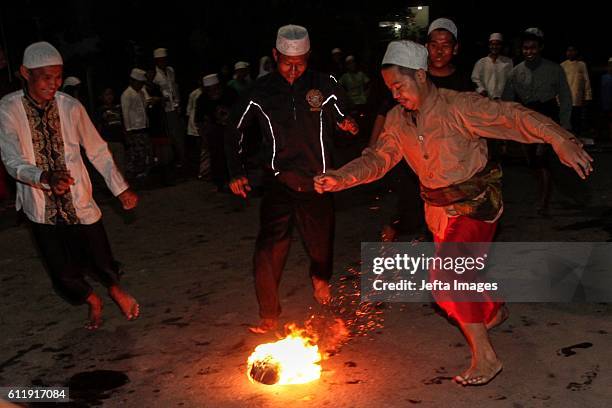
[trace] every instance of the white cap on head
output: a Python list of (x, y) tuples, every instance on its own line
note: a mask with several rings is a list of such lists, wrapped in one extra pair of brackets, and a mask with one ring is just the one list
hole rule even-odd
[(458, 32), (457, 28), (455, 24), (452, 20), (445, 18), (438, 18), (431, 23), (428, 29), (428, 36), (433, 30), (443, 29), (450, 32), (454, 36), (457, 41), (458, 37)]
[(44, 42), (37, 42), (30, 45), (25, 49), (22, 63), (26, 68), (31, 69), (48, 66), (63, 65), (63, 60), (58, 50), (52, 44), (42, 41)]
[(306, 54), (310, 49), (310, 42), (307, 29), (301, 26), (293, 25), (287, 25), (282, 27), (278, 30), (276, 42), (276, 49), (282, 54), (288, 56), (300, 56)]
[(355, 57), (352, 55), (350, 55), (345, 58), (345, 62), (348, 63), (352, 61), (355, 61)]
[(392, 41), (388, 46), (382, 61), (382, 65), (391, 64), (413, 69), (417, 70), (419, 69), (428, 70), (428, 62), (427, 64), (428, 54), (427, 50), (424, 46), (408, 40), (404, 40), (400, 41)]
[(144, 70), (137, 68), (133, 68), (130, 74), (130, 78), (133, 79), (137, 81), (146, 82), (146, 73)]
[(543, 39), (544, 35), (542, 31), (538, 28), (537, 27), (533, 27), (525, 30), (525, 34), (526, 33), (532, 34), (538, 37)]
[(80, 79), (74, 76), (69, 76), (65, 78), (63, 82), (63, 87), (72, 86), (76, 86), (80, 84), (82, 84), (81, 83)]
[(154, 58), (162, 58), (167, 57), (168, 53), (167, 49), (165, 48), (158, 48), (154, 50), (153, 54)]
[(239, 61), (234, 64), (234, 70), (244, 69), (249, 67), (250, 66), (248, 62), (240, 61)]
[(219, 79), (217, 74), (210, 74), (205, 76), (204, 76), (202, 80), (203, 86), (206, 87), (213, 86), (220, 83)]
[(501, 33), (492, 33), (489, 38), (489, 41), (503, 41), (503, 37)]
[(342, 50), (339, 48), (333, 48), (331, 51), (331, 53), (332, 55), (338, 53), (342, 53)]

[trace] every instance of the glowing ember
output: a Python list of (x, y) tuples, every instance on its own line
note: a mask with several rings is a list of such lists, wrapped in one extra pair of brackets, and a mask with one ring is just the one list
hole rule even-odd
[(259, 345), (248, 359), (247, 374), (250, 380), (270, 385), (275, 384), (281, 385), (306, 383), (319, 379), (321, 374), (321, 355), (318, 348), (313, 339), (305, 335), (304, 331), (291, 327), (291, 332), (288, 336), (276, 342)]

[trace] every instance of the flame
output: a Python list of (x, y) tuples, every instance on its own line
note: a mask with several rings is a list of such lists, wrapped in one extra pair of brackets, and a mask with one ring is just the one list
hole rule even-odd
[(321, 375), (321, 367), (320, 362), (322, 357), (314, 339), (306, 335), (305, 331), (291, 326), (289, 335), (279, 341), (258, 345), (248, 359), (247, 375), (252, 382), (257, 381), (267, 384), (287, 385), (292, 384), (304, 384), (319, 379)]

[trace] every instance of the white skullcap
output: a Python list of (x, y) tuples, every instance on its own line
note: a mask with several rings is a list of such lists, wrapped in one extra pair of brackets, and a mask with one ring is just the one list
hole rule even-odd
[(489, 41), (503, 41), (503, 37), (501, 33), (492, 33), (489, 38)]
[(338, 53), (342, 53), (342, 50), (339, 48), (335, 48), (331, 50), (331, 53), (332, 55)]
[(63, 82), (63, 87), (72, 86), (76, 86), (80, 84), (82, 84), (81, 83), (80, 79), (74, 76), (69, 76), (65, 78)]
[(145, 82), (146, 82), (146, 73), (144, 70), (137, 68), (133, 68), (130, 74), (130, 78), (131, 78), (138, 81)]
[(276, 42), (276, 49), (282, 54), (289, 56), (300, 56), (306, 54), (310, 49), (310, 43), (307, 29), (301, 26), (293, 25), (287, 25), (282, 27), (278, 30)]
[(431, 23), (428, 29), (428, 35), (433, 31), (439, 29), (443, 29), (450, 32), (458, 40), (458, 32), (457, 28), (455, 24), (452, 20), (445, 18), (438, 18)]
[(543, 32), (538, 28), (537, 27), (533, 27), (525, 30), (525, 33), (528, 33), (536, 36), (540, 38), (543, 38), (544, 36)]
[(249, 62), (239, 61), (234, 64), (234, 70), (244, 69), (249, 67)]
[(426, 71), (428, 70), (428, 62), (427, 64), (428, 54), (427, 49), (423, 46), (414, 42), (406, 40), (400, 41), (392, 41), (388, 46), (382, 61), (382, 65), (391, 64), (413, 69), (422, 69)]
[(355, 57), (352, 55), (350, 55), (346, 57), (345, 60), (346, 63), (350, 62), (355, 60)]
[(205, 76), (204, 76), (202, 80), (203, 86), (206, 87), (213, 86), (220, 83), (219, 79), (217, 74), (210, 74)]
[(168, 53), (167, 49), (165, 48), (158, 48), (154, 50), (153, 54), (154, 58), (162, 58), (167, 57)]
[(58, 50), (52, 44), (42, 41), (44, 42), (37, 42), (30, 45), (25, 49), (23, 59), (23, 66), (29, 69), (39, 68), (41, 67), (59, 65), (63, 65), (63, 60)]

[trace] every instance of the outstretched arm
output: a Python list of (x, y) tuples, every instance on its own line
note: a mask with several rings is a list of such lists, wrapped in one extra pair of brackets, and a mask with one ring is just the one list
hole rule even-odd
[(364, 149), (361, 156), (348, 163), (338, 170), (330, 170), (325, 173), (314, 178), (314, 188), (319, 193), (339, 191), (356, 185), (368, 183), (376, 180), (382, 177), (402, 159), (401, 147), (398, 143), (396, 137), (390, 132), (383, 131), (374, 146)]
[(569, 132), (547, 117), (526, 108), (516, 103), (493, 101), (483, 98), (470, 96), (466, 94), (464, 102), (456, 105), (460, 118), (473, 136), (498, 139), (512, 140), (523, 143), (550, 143), (562, 163), (574, 169), (581, 178), (585, 179), (593, 170), (591, 164), (593, 160), (583, 148), (581, 143)]

